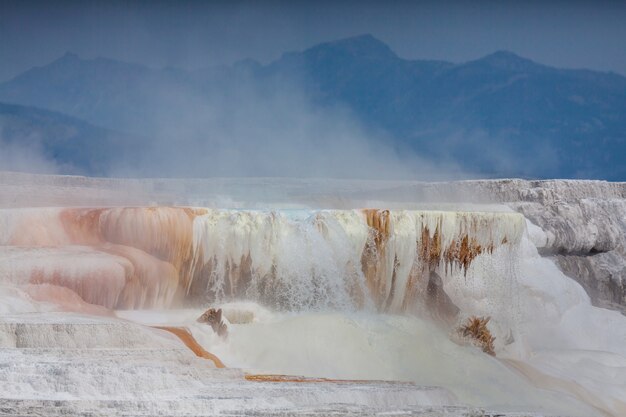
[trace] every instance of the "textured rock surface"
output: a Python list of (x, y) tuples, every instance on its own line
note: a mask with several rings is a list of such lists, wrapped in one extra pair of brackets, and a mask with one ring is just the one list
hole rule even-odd
[(535, 242), (542, 246), (540, 250), (543, 255), (552, 257), (563, 271), (582, 285), (590, 296), (594, 305), (617, 309), (626, 313), (626, 183), (614, 183), (570, 181), (546, 181), (544, 182), (519, 182), (521, 192), (526, 189), (528, 193), (519, 195), (525, 199), (521, 201), (506, 200), (512, 196), (504, 186), (501, 194), (497, 193), (510, 207), (519, 212), (544, 231), (543, 242)]

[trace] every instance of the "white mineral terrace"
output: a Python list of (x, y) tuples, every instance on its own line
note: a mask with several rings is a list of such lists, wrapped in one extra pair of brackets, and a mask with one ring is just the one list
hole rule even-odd
[[(543, 232), (520, 215), (500, 206), (499, 211), (451, 211), (364, 209), (338, 210), (249, 210), (160, 206), (150, 207), (0, 208), (0, 414), (30, 415), (306, 415), (395, 413), (399, 415), (453, 416), (490, 415), (626, 416), (626, 322), (621, 314), (591, 306), (583, 289), (538, 254), (532, 241), (540, 240)], [(458, 325), (470, 316), (489, 316), (495, 356), (485, 353), (455, 331)], [(209, 307), (222, 308), (228, 333), (221, 336), (197, 319)]]

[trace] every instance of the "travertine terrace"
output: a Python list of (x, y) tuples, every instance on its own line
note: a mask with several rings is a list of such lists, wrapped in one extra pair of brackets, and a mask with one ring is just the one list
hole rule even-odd
[[(115, 180), (2, 173), (0, 192), (0, 406), (11, 415), (76, 415), (238, 415), (372, 414), (391, 411), (398, 414), (456, 416), (525, 411), (527, 415), (621, 415), (626, 408), (622, 398), (624, 379), (616, 370), (624, 364), (626, 327), (620, 314), (591, 306), (588, 294), (543, 255), (585, 259), (584, 250), (594, 251), (590, 257), (619, 254), (622, 246), (620, 227), (621, 188), (615, 184), (532, 183), (519, 181), (444, 183), (440, 184), (253, 179), (252, 185), (234, 180)], [(494, 336), (488, 355), (454, 334), (469, 317), (491, 317), (486, 329)], [(230, 335), (225, 339), (195, 319), (208, 307), (223, 308)], [(581, 221), (599, 210), (612, 214), (588, 222)], [(602, 381), (593, 377), (599, 372), (606, 376)]]
[[(3, 281), (28, 286), (26, 290), (44, 297), (37, 285), (61, 287), (65, 292), (50, 291), (51, 302), (56, 296), (69, 297), (71, 291), (88, 303), (112, 309), (145, 308), (170, 308), (184, 300), (221, 302), (241, 298), (255, 290), (262, 299), (287, 307), (299, 307), (283, 303), (297, 302), (360, 307), (372, 302), (379, 311), (412, 311), (425, 301), (430, 271), (466, 270), (477, 255), (493, 252), (495, 247), (518, 244), (524, 229), (523, 216), (512, 213), (500, 213), (385, 210), (253, 211), (174, 207), (133, 207), (129, 208), (76, 208), (0, 209), (0, 222), (5, 225), (0, 255), (3, 260), (0, 272)], [(306, 300), (289, 300), (281, 295), (299, 284), (302, 288), (316, 286), (310, 294), (297, 290)]]

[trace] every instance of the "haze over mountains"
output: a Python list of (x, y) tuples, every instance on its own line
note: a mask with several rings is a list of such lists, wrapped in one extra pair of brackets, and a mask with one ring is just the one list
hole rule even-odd
[(220, 175), (393, 177), (431, 179), (468, 175), (485, 177), (592, 178), (626, 181), (626, 78), (616, 74), (581, 70), (565, 70), (547, 67), (503, 50), (467, 63), (401, 59), (385, 44), (368, 35), (318, 45), (302, 52), (290, 52), (266, 66), (250, 60), (231, 65), (190, 71), (171, 68), (158, 69), (101, 58), (86, 61), (70, 53), (45, 66), (33, 68), (0, 86), (0, 144), (35, 151), (54, 162), (61, 172), (101, 175), (199, 176)]

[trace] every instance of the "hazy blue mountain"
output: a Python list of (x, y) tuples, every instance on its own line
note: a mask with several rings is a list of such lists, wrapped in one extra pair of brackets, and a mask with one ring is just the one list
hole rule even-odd
[(100, 126), (139, 133), (143, 133), (147, 121), (153, 119), (154, 106), (158, 103), (159, 94), (170, 88), (180, 89), (187, 83), (179, 81), (179, 77), (186, 77), (185, 73), (174, 69), (154, 70), (144, 66), (102, 58), (85, 60), (72, 53), (67, 54), (46, 66), (32, 68), (8, 82), (0, 85), (1, 101), (48, 109), (70, 115)]
[(470, 170), (489, 176), (580, 177), (626, 180), (626, 78), (616, 74), (581, 70), (563, 70), (542, 65), (505, 51), (500, 51), (474, 61), (459, 64), (437, 61), (401, 59), (384, 43), (368, 35), (318, 45), (301, 52), (290, 52), (266, 66), (250, 60), (233, 65), (190, 71), (171, 69), (158, 70), (104, 59), (84, 60), (70, 54), (46, 66), (32, 69), (0, 85), (0, 99), (9, 102), (40, 107), (62, 112), (104, 127), (150, 136), (161, 133), (161, 120), (185, 121), (193, 111), (195, 118), (210, 117), (213, 106), (236, 107), (243, 91), (253, 90), (256, 96), (268, 96), (297, 87), (316, 107), (346, 106), (365, 125), (388, 133), (389, 145), (400, 150), (411, 149), (430, 159), (456, 162)]
[[(508, 175), (583, 177), (626, 179), (626, 78), (619, 75), (580, 70), (562, 70), (541, 65), (508, 52), (500, 51), (478, 60), (457, 65), (434, 61), (411, 61), (400, 59), (382, 43), (369, 35), (320, 45), (298, 54), (287, 54), (267, 68), (270, 72), (296, 74), (303, 79), (312, 97), (323, 103), (339, 101), (346, 103), (360, 115), (362, 120), (392, 132), (396, 140), (437, 158), (450, 158), (480, 167), (483, 172)], [(502, 166), (494, 166), (494, 160), (503, 160)]]
[[(61, 172), (75, 174), (108, 175), (121, 157), (133, 158), (137, 156), (143, 140), (127, 134), (97, 127), (75, 118), (58, 113), (31, 107), (0, 103), (0, 143), (8, 148), (21, 154), (35, 154), (44, 160), (54, 161)], [(29, 167), (37, 171), (39, 167)]]

